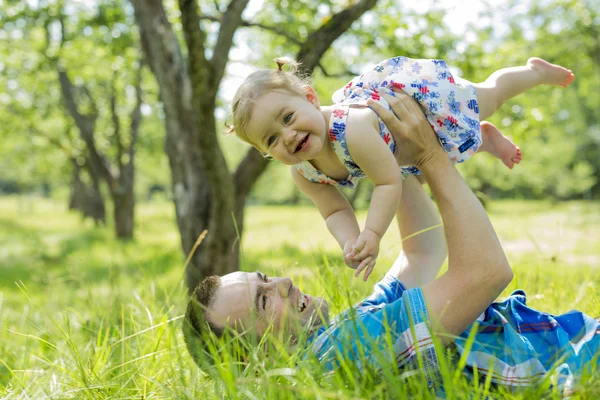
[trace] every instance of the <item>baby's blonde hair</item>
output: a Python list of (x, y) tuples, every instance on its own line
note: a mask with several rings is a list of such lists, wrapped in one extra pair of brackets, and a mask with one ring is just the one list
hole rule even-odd
[[(261, 96), (275, 90), (284, 90), (301, 96), (305, 94), (305, 87), (311, 83), (308, 77), (299, 77), (296, 73), (300, 64), (296, 61), (287, 57), (281, 57), (273, 60), (278, 64), (278, 69), (267, 69), (256, 71), (249, 75), (238, 89), (233, 99), (232, 110), (232, 115), (233, 125), (228, 125), (228, 133), (234, 133), (242, 140), (254, 146), (249, 140), (247, 135), (246, 128), (251, 115), (254, 102)], [(290, 66), (286, 71), (282, 70), (284, 65)]]

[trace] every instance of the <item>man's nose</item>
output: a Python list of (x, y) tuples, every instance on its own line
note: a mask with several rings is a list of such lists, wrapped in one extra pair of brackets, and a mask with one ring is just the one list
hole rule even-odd
[(284, 143), (286, 146), (291, 144), (294, 143), (297, 133), (297, 131), (292, 129), (287, 128), (289, 129), (284, 129), (283, 133)]
[(290, 289), (292, 286), (292, 282), (290, 278), (282, 278), (277, 281), (277, 290), (280, 296), (286, 299), (289, 295)]

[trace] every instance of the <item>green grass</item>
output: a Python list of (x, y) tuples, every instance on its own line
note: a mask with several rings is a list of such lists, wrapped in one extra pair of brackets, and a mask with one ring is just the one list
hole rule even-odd
[[(182, 266), (183, 261), (171, 203), (140, 204), (137, 209), (136, 240), (123, 243), (114, 240), (111, 227), (94, 228), (91, 221), (82, 222), (76, 214), (67, 213), (65, 204), (51, 200), (0, 197), (0, 398), (137, 398), (311, 398), (320, 399), (424, 397), (429, 394), (420, 376), (405, 378), (389, 372), (382, 377), (366, 373), (356, 377), (351, 372), (325, 375), (307, 361), (292, 370), (297, 354), (283, 355), (283, 349), (272, 349), (268, 358), (261, 357), (262, 352), (253, 353), (248, 369), (241, 371), (224, 366), (214, 380), (198, 369), (185, 351), (180, 326), (185, 303)], [(518, 287), (527, 290), (531, 307), (558, 313), (575, 308), (600, 317), (600, 234), (600, 205), (592, 203), (495, 202), (490, 205), (490, 214), (516, 275), (506, 294)], [(340, 252), (314, 208), (252, 207), (248, 209), (243, 248), (243, 268), (292, 277), (305, 292), (327, 296), (336, 312), (365, 295), (394, 259), (401, 247), (395, 227), (385, 236), (375, 275), (368, 284), (352, 278), (352, 272), (341, 265)], [(477, 398), (487, 395), (485, 383), (468, 382), (447, 366), (444, 371), (449, 398), (463, 398), (467, 391)], [(553, 395), (544, 391), (543, 385), (517, 394), (494, 391), (493, 398), (536, 398)], [(578, 398), (600, 398), (598, 379), (587, 380)]]

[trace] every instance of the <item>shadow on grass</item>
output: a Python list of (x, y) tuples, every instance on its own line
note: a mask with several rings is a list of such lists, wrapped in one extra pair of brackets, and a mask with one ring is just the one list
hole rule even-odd
[(135, 240), (119, 241), (115, 239), (110, 228), (79, 227), (75, 230), (62, 232), (44, 232), (28, 226), (23, 226), (16, 221), (2, 218), (0, 222), (0, 268), (0, 287), (15, 288), (15, 282), (22, 281), (29, 287), (46, 286), (55, 283), (59, 280), (75, 288), (85, 284), (97, 284), (116, 279), (120, 276), (129, 276), (140, 279), (148, 275), (154, 277), (178, 267), (182, 268), (183, 257), (178, 249), (144, 245)]

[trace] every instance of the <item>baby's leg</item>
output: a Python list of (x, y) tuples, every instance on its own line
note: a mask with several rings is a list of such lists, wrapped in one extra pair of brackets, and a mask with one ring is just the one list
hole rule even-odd
[(476, 92), (480, 113), (480, 122), (489, 117), (505, 102), (529, 89), (541, 84), (545, 84), (566, 86), (572, 82), (574, 78), (574, 74), (570, 70), (538, 58), (530, 58), (525, 66), (505, 68), (499, 70), (495, 72), (483, 83), (474, 84)]
[(482, 143), (477, 152), (485, 151), (500, 159), (509, 169), (513, 169), (514, 165), (520, 163), (522, 158), (522, 154), (519, 147), (514, 144), (509, 138), (505, 136), (492, 124), (484, 120), (480, 125), (482, 134)]

